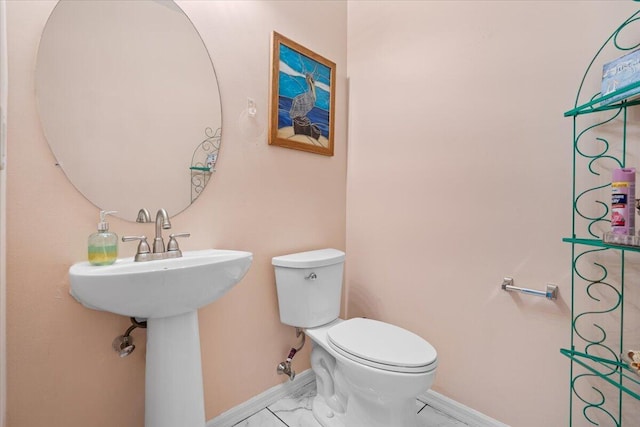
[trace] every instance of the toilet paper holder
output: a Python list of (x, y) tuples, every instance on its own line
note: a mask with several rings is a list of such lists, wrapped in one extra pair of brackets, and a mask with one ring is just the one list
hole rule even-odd
[(540, 296), (545, 297), (550, 300), (556, 300), (558, 293), (558, 286), (553, 284), (547, 284), (545, 291), (531, 289), (514, 286), (514, 279), (506, 276), (503, 280), (501, 287), (502, 290), (523, 293), (536, 296)]

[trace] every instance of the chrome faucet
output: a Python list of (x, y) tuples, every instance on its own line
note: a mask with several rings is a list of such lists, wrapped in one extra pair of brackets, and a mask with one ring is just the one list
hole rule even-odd
[[(170, 229), (171, 225), (168, 214), (165, 209), (162, 208), (157, 211), (155, 222), (155, 236), (153, 246), (153, 254), (164, 254), (165, 250), (164, 242), (162, 236), (162, 229)], [(156, 258), (156, 256), (153, 257)]]
[[(190, 237), (190, 233), (175, 233), (170, 235), (170, 239), (165, 249), (164, 241), (162, 235), (162, 229), (171, 229), (171, 223), (167, 211), (161, 208), (157, 212), (155, 222), (155, 236), (153, 244), (153, 251), (151, 252), (146, 236), (123, 236), (121, 241), (140, 241), (135, 258), (135, 262), (157, 260), (169, 258), (177, 258), (182, 257), (182, 253), (178, 245), (176, 238), (181, 237)], [(140, 209), (136, 222), (151, 222), (149, 212), (145, 209)]]

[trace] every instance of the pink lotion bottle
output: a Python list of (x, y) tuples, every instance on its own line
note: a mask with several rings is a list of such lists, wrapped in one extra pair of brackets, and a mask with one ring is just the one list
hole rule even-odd
[(611, 221), (611, 231), (616, 234), (631, 235), (635, 235), (635, 182), (636, 168), (620, 168), (613, 170), (613, 177), (611, 186), (612, 190)]

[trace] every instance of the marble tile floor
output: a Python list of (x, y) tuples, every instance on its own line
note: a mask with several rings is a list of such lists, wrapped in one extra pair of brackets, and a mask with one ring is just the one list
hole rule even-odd
[[(312, 399), (315, 395), (315, 388), (308, 390), (303, 390), (297, 395), (286, 397), (265, 408), (248, 418), (234, 425), (233, 427), (322, 427), (314, 418), (311, 411), (311, 403)], [(441, 412), (418, 400), (416, 403), (416, 408), (420, 427), (464, 427), (468, 425)]]

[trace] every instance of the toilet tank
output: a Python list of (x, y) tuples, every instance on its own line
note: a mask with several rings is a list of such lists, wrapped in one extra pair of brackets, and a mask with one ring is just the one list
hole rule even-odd
[(280, 318), (282, 323), (300, 328), (310, 328), (326, 324), (338, 318), (340, 309), (345, 253), (335, 249), (324, 249), (273, 257), (272, 262), (275, 272)]

